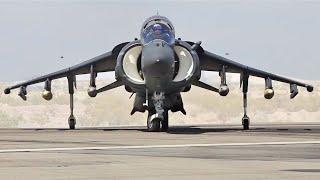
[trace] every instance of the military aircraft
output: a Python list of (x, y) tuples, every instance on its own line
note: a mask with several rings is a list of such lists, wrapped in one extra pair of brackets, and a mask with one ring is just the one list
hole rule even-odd
[[(51, 82), (56, 79), (66, 77), (68, 81), (68, 85), (70, 97), (70, 116), (68, 120), (70, 129), (75, 129), (76, 121), (73, 111), (73, 107), (74, 101), (73, 97), (76, 84), (76, 76), (83, 74), (90, 74), (90, 81), (88, 91), (89, 97), (95, 97), (100, 93), (123, 85), (127, 91), (136, 94), (131, 115), (137, 112), (143, 112), (148, 111), (147, 128), (150, 131), (167, 131), (169, 127), (168, 124), (168, 111), (176, 112), (179, 111), (186, 114), (181, 96), (181, 92), (188, 92), (192, 85), (197, 86), (218, 93), (222, 96), (227, 96), (229, 92), (226, 79), (226, 73), (240, 73), (240, 88), (242, 85), (244, 116), (242, 120), (243, 129), (248, 131), (250, 122), (247, 112), (247, 94), (248, 90), (249, 76), (255, 76), (265, 79), (265, 88), (264, 97), (269, 100), (274, 96), (274, 92), (272, 84), (273, 80), (290, 84), (290, 97), (293, 98), (298, 94), (298, 90), (297, 86), (305, 87), (309, 92), (313, 92), (313, 86), (294, 80), (250, 67), (228, 59), (207, 51), (201, 46), (201, 41), (197, 42), (184, 41), (179, 38), (175, 39), (175, 30), (173, 25), (167, 17), (157, 15), (148, 18), (143, 24), (141, 30), (140, 39), (135, 38), (133, 41), (121, 43), (108, 52), (79, 64), (59, 71), (12, 86), (4, 90), (4, 94), (10, 94), (12, 89), (21, 88), (18, 94), (23, 100), (27, 100), (27, 87), (33, 84), (44, 82), (44, 91), (42, 95), (45, 100), (51, 100), (53, 96), (51, 89)], [(218, 72), (221, 79), (221, 83), (219, 89), (210, 85), (200, 81), (201, 71), (214, 71)], [(98, 73), (114, 71), (116, 80), (112, 83), (100, 88), (96, 88), (96, 78)]]

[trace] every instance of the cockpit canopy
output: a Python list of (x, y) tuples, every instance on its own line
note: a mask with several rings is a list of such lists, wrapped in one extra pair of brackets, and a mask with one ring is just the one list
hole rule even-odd
[(142, 42), (144, 44), (146, 44), (156, 39), (160, 39), (166, 42), (171, 45), (174, 44), (175, 41), (175, 37), (173, 28), (170, 24), (165, 21), (160, 19), (156, 19), (147, 23), (143, 28), (141, 36)]

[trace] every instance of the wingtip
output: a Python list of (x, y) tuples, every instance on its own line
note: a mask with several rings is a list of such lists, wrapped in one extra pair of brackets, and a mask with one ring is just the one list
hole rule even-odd
[(4, 94), (10, 94), (11, 91), (10, 88), (6, 88), (4, 91)]
[(313, 86), (309, 85), (306, 87), (308, 92), (313, 92), (314, 88)]

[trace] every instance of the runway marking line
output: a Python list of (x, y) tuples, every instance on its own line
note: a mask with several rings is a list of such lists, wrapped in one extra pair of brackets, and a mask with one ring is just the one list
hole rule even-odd
[(34, 152), (55, 151), (64, 151), (85, 150), (107, 150), (128, 149), (142, 149), (163, 148), (174, 148), (195, 147), (208, 147), (229, 146), (244, 146), (265, 145), (285, 145), (306, 144), (320, 144), (320, 141), (298, 141), (294, 142), (264, 142), (242, 143), (225, 143), (203, 144), (192, 144), (170, 145), (150, 145), (128, 146), (112, 146), (90, 147), (81, 147), (59, 148), (49, 148), (19, 149), (4, 149), (0, 150), (0, 153), (5, 153), (24, 152)]

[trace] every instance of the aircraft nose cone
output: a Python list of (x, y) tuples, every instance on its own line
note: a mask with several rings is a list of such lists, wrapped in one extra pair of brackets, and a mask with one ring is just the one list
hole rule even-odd
[(141, 62), (141, 67), (147, 88), (148, 88), (149, 92), (156, 91), (164, 91), (168, 88), (168, 84), (172, 81), (174, 74), (174, 49), (165, 42), (161, 40), (154, 40), (143, 47), (142, 51)]
[(161, 40), (157, 41), (154, 41), (150, 43), (143, 47), (142, 54), (141, 64), (142, 66), (142, 73), (143, 71), (145, 77), (149, 76), (152, 77), (158, 77), (169, 76), (173, 77), (174, 67), (174, 53), (173, 48), (169, 46), (166, 42), (165, 42)]

